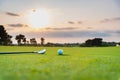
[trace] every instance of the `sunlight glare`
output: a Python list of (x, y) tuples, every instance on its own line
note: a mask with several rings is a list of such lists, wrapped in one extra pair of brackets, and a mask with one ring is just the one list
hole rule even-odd
[(34, 9), (33, 11), (32, 9), (32, 13), (31, 11), (29, 15), (28, 14), (29, 23), (32, 28), (41, 28), (49, 25), (50, 21), (50, 16), (47, 10), (43, 9)]

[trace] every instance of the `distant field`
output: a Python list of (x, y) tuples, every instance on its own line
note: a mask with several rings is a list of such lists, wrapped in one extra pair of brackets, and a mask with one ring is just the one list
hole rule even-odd
[[(84, 47), (42, 47), (25, 47), (7, 46), (0, 46), (0, 51), (34, 51), (46, 48), (47, 51), (44, 55), (32, 53), (28, 54), (29, 53), (23, 54), (0, 54), (0, 80), (120, 80), (120, 47), (90, 47), (92, 48)], [(60, 56), (57, 54), (57, 50), (60, 49), (60, 48), (64, 50), (64, 55)]]

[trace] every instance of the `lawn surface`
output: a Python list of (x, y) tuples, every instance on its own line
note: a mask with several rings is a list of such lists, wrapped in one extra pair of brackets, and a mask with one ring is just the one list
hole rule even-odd
[(71, 47), (69, 48), (65, 47), (61, 47), (64, 51), (64, 55), (61, 55), (61, 56), (57, 54), (57, 50), (60, 49), (60, 47), (28, 47), (4, 46), (0, 46), (0, 52), (3, 51), (33, 51), (40, 50), (46, 48), (47, 52), (44, 54), (43, 55), (34, 53), (18, 54), (0, 54), (0, 80), (120, 80), (120, 47), (97, 47), (89, 48)]

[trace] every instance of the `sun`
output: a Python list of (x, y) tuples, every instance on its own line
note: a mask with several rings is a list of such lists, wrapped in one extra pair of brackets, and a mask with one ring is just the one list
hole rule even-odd
[(28, 19), (29, 23), (32, 28), (41, 28), (49, 25), (50, 21), (50, 16), (47, 10), (43, 9), (33, 9), (28, 15)]

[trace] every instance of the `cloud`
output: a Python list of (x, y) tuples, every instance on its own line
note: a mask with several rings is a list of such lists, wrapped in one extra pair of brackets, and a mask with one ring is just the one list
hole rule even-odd
[(84, 23), (81, 21), (76, 22), (79, 24), (80, 24)]
[(113, 18), (113, 20), (120, 20), (120, 17), (115, 17), (117, 18)]
[(82, 24), (84, 22), (80, 21), (68, 21), (69, 24), (73, 24), (77, 23), (78, 24)]
[(118, 31), (116, 31), (112, 32), (118, 35), (120, 35), (120, 30), (116, 30)]
[(6, 28), (6, 30), (11, 31), (15, 30), (13, 29), (15, 28)]
[[(107, 32), (98, 32), (98, 31), (44, 31), (44, 32), (29, 32), (29, 33), (26, 33), (33, 36), (39, 35), (40, 36), (48, 37), (49, 38), (50, 37), (50, 38), (85, 38), (85, 37), (108, 37), (112, 35), (110, 33), (107, 33)], [(38, 37), (38, 36), (37, 37)]]
[(47, 30), (73, 30), (78, 28), (75, 27), (67, 27), (63, 28), (44, 28)]
[(116, 31), (116, 33), (120, 34), (120, 31)]
[(72, 21), (68, 21), (69, 24), (74, 24), (76, 23)]
[(105, 19), (99, 22), (104, 23), (111, 21), (110, 20), (110, 19)]
[(12, 16), (21, 16), (18, 14), (10, 12), (6, 12), (7, 15)]
[(28, 27), (28, 25), (23, 24), (19, 23), (17, 24), (8, 24), (8, 26), (13, 27)]
[(94, 29), (91, 27), (87, 27), (87, 29)]
[(111, 22), (120, 21), (120, 17), (116, 17), (114, 18), (107, 18), (103, 20), (102, 20), (99, 22), (104, 23)]

